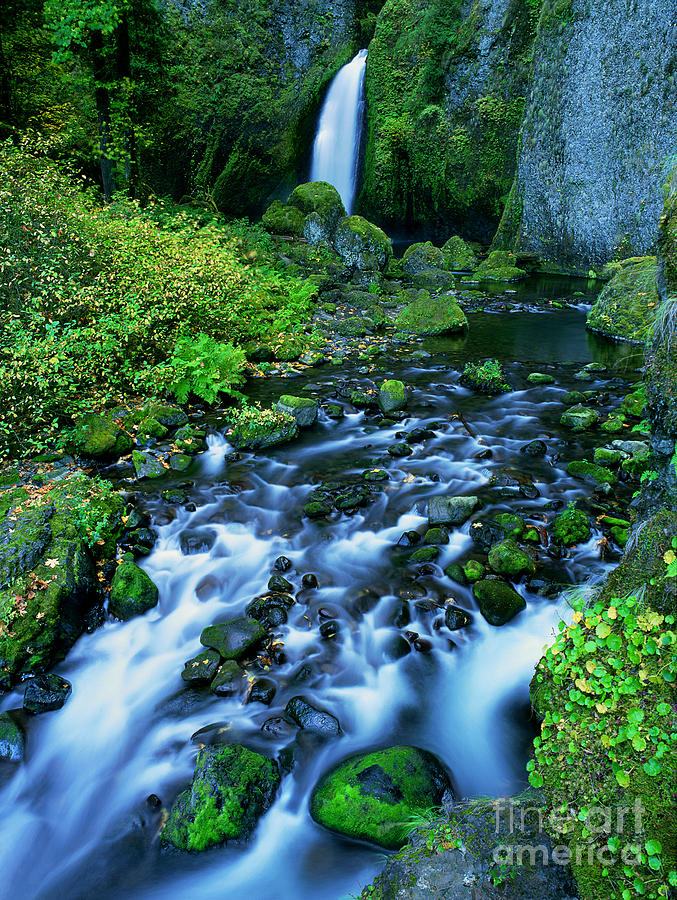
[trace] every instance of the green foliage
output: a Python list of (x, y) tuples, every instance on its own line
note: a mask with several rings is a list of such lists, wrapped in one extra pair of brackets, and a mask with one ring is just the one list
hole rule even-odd
[(487, 393), (499, 393), (513, 390), (506, 381), (502, 366), (498, 359), (489, 359), (480, 363), (470, 362), (466, 363), (460, 381), (471, 389)]
[(185, 403), (191, 392), (209, 403), (214, 403), (220, 393), (242, 396), (232, 389), (244, 381), (242, 370), (246, 359), (244, 351), (235, 347), (230, 343), (220, 343), (202, 332), (194, 338), (183, 338), (178, 342), (168, 363), (168, 376), (167, 386), (180, 403)]
[[(542, 658), (532, 685), (532, 696), (544, 715), (541, 736), (534, 741), (535, 760), (528, 764), (530, 784), (544, 791), (555, 813), (563, 801), (574, 816), (561, 837), (569, 842), (575, 860), (575, 846), (582, 843), (610, 854), (612, 862), (574, 868), (583, 897), (625, 898), (634, 896), (667, 897), (674, 870), (675, 825), (669, 786), (674, 783), (677, 758), (674, 741), (673, 687), (677, 673), (676, 638), (673, 615), (662, 616), (631, 597), (586, 607), (583, 601), (575, 601), (572, 625), (560, 623), (558, 637)], [(627, 821), (624, 828), (597, 829), (591, 822), (592, 807), (617, 810), (620, 805), (631, 806), (634, 798), (640, 798), (646, 813), (640, 825)], [(622, 856), (630, 846), (638, 863), (630, 867)], [(669, 856), (661, 856), (664, 847)]]
[[(0, 149), (0, 228), (5, 236), (0, 246), (0, 299), (0, 451), (21, 447), (27, 452), (43, 447), (48, 435), (94, 409), (142, 397), (152, 400), (165, 385), (169, 362), (179, 343), (205, 335), (219, 345), (238, 345), (254, 339), (280, 343), (301, 328), (311, 309), (316, 290), (310, 283), (276, 272), (268, 238), (243, 222), (229, 228), (216, 219), (203, 220), (184, 212), (166, 214), (158, 203), (143, 211), (134, 202), (120, 201), (102, 209), (93, 196), (83, 191), (48, 159), (5, 144)], [(235, 385), (240, 356), (234, 351), (220, 351), (218, 373), (211, 371), (212, 384)], [(179, 380), (187, 374), (191, 364), (184, 356)]]

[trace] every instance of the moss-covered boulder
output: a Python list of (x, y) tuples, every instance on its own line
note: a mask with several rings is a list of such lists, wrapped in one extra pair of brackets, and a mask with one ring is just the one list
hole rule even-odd
[(139, 479), (146, 478), (154, 479), (161, 477), (166, 474), (166, 469), (161, 458), (153, 453), (145, 451), (134, 450), (132, 453), (132, 460), (136, 474)]
[(424, 243), (416, 243), (409, 246), (402, 257), (401, 264), (403, 269), (408, 275), (413, 276), (417, 275), (427, 270), (445, 268), (445, 257), (443, 251), (429, 241)]
[(616, 475), (608, 468), (583, 460), (577, 460), (570, 462), (567, 466), (567, 473), (573, 476), (598, 485), (615, 485), (618, 479)]
[(572, 505), (562, 512), (554, 519), (551, 530), (552, 536), (556, 542), (564, 546), (571, 546), (589, 539), (591, 535), (591, 528), (586, 514)]
[(466, 363), (460, 378), (461, 384), (469, 389), (480, 393), (495, 394), (512, 391), (511, 386), (507, 383), (501, 362), (496, 359), (488, 359), (480, 363), (470, 362)]
[(306, 398), (289, 395), (282, 395), (275, 406), (277, 410), (292, 416), (299, 428), (311, 427), (317, 420), (319, 407), (317, 401), (310, 398)]
[(495, 579), (485, 579), (473, 584), (473, 593), (478, 602), (480, 611), (489, 624), (496, 626), (500, 626), (507, 623), (526, 607), (526, 603), (512, 586), (503, 581)]
[(644, 344), (648, 336), (660, 299), (657, 286), (658, 267), (656, 256), (629, 258), (613, 265), (614, 275), (604, 288), (588, 314), (586, 325), (589, 330), (613, 340)]
[(243, 838), (253, 831), (258, 821), (271, 805), (280, 782), (280, 776), (276, 763), (270, 758), (239, 745), (207, 747), (199, 752), (191, 787), (178, 796), (171, 810), (162, 834), (162, 843), (181, 850), (201, 851), (226, 841)]
[(186, 661), (181, 676), (182, 680), (190, 685), (204, 685), (211, 682), (219, 669), (221, 662), (220, 654), (215, 650), (211, 649), (207, 649), (198, 654), (194, 657)]
[(487, 259), (479, 265), (475, 273), (475, 277), (482, 281), (513, 282), (526, 278), (527, 272), (517, 266), (514, 254), (504, 251), (497, 250), (490, 253)]
[(479, 497), (472, 495), (466, 496), (438, 496), (431, 498), (428, 504), (428, 522), (430, 526), (449, 525), (461, 525), (467, 520), (479, 505)]
[(473, 271), (478, 265), (477, 257), (469, 244), (464, 241), (460, 236), (455, 235), (448, 239), (441, 249), (444, 257), (445, 268), (452, 271)]
[(406, 389), (404, 383), (398, 380), (390, 379), (383, 382), (380, 388), (378, 396), (378, 405), (384, 415), (404, 409), (407, 403)]
[(33, 715), (37, 715), (61, 709), (69, 698), (72, 691), (72, 686), (70, 682), (55, 673), (39, 675), (29, 681), (24, 694), (23, 709)]
[(109, 602), (109, 611), (118, 618), (124, 621), (143, 614), (157, 605), (159, 596), (158, 589), (147, 573), (140, 568), (131, 558), (125, 558), (117, 568), (112, 581)]
[(304, 214), (298, 207), (290, 205), (283, 205), (279, 200), (275, 200), (267, 209), (262, 216), (262, 224), (271, 233), (280, 235), (298, 237), (303, 236), (304, 220)]
[(400, 312), (395, 321), (395, 325), (398, 331), (420, 335), (436, 335), (461, 332), (468, 327), (468, 321), (461, 307), (451, 297), (441, 297), (437, 299), (422, 299), (416, 300)]
[(312, 216), (312, 236), (314, 244), (322, 241), (330, 242), (333, 238), (339, 221), (347, 215), (338, 191), (328, 182), (316, 181), (297, 186), (292, 192), (288, 200), (288, 205), (298, 210), (303, 216), (305, 221), (308, 216)]
[(489, 565), (493, 571), (511, 578), (515, 578), (525, 575), (534, 575), (536, 567), (532, 557), (512, 539), (507, 539), (493, 546), (488, 555)]
[(258, 450), (284, 443), (292, 440), (298, 436), (299, 432), (298, 424), (290, 414), (276, 410), (258, 410), (253, 408), (243, 410), (228, 433), (227, 438), (237, 450)]
[(595, 410), (579, 404), (572, 407), (565, 411), (560, 418), (560, 424), (571, 429), (575, 432), (581, 432), (589, 429), (599, 422), (600, 418), (599, 413)]
[(436, 757), (426, 751), (411, 746), (395, 746), (389, 748), (351, 757), (327, 773), (316, 786), (311, 796), (310, 811), (315, 821), (331, 830), (356, 839), (368, 841), (390, 849), (396, 849), (402, 846), (410, 829), (409, 818), (437, 806), (452, 793), (449, 777)]
[(334, 239), (334, 249), (346, 266), (362, 271), (385, 271), (392, 257), (392, 245), (389, 237), (378, 227), (359, 215), (345, 216), (338, 222)]
[(130, 435), (126, 433), (112, 415), (88, 414), (79, 419), (74, 428), (70, 442), (74, 452), (88, 457), (99, 458), (118, 456), (127, 452), (133, 447), (133, 441)]
[(21, 762), (25, 754), (25, 738), (22, 730), (9, 712), (0, 712), (0, 761), (11, 762)]
[(201, 632), (200, 642), (206, 647), (216, 650), (224, 660), (239, 660), (262, 641), (266, 633), (265, 629), (261, 623), (254, 618), (242, 617), (226, 622), (208, 626)]

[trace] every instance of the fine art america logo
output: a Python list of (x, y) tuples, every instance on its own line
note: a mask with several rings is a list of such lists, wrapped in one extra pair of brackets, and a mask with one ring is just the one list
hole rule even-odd
[[(608, 807), (604, 806), (588, 807), (581, 821), (581, 813), (576, 814), (564, 806), (552, 811), (507, 799), (495, 800), (495, 830), (501, 841), (493, 850), (493, 861), (502, 866), (524, 866), (549, 865), (566, 866), (572, 863), (579, 867), (597, 865), (610, 866), (620, 863), (632, 867), (640, 865), (641, 845), (640, 838), (644, 831), (642, 820), (646, 811), (640, 798), (635, 798), (632, 805)], [(531, 837), (561, 835), (564, 840), (582, 820), (589, 838), (576, 844), (552, 845), (550, 841), (528, 843)]]

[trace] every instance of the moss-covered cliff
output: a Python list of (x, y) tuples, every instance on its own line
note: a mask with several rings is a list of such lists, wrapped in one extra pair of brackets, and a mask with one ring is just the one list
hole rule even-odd
[(368, 116), (364, 184), (359, 203), (364, 213), (392, 228), (422, 228), (440, 236), (456, 230), (476, 239), (490, 240), (500, 218), (513, 179), (518, 141), (540, 0), (387, 0), (379, 16), (367, 63), (366, 82)]

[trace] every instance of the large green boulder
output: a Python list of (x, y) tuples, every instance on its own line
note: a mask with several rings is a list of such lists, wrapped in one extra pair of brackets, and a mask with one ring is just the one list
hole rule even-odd
[(445, 257), (442, 250), (429, 241), (424, 243), (416, 243), (409, 246), (403, 255), (401, 263), (402, 267), (407, 274), (411, 276), (417, 275), (427, 270), (445, 268)]
[(451, 795), (451, 786), (448, 775), (436, 757), (426, 751), (414, 747), (402, 745), (350, 757), (326, 774), (316, 786), (311, 796), (310, 811), (314, 820), (325, 827), (349, 837), (374, 843), (389, 849), (396, 849), (402, 846), (411, 827), (410, 818), (439, 806), (444, 798)]
[(527, 272), (516, 266), (516, 260), (513, 254), (506, 251), (493, 251), (489, 256), (477, 269), (475, 274), (478, 279), (484, 281), (512, 282), (521, 280), (526, 277)]
[(305, 237), (314, 243), (333, 240), (338, 222), (347, 214), (337, 189), (327, 182), (317, 181), (303, 184), (295, 188), (289, 197), (288, 205), (298, 210), (304, 217), (303, 233)]
[(260, 643), (266, 635), (265, 627), (255, 618), (242, 617), (226, 622), (207, 626), (200, 635), (200, 641), (203, 646), (215, 649), (224, 660), (239, 660), (251, 649)]
[(109, 609), (112, 614), (121, 620), (125, 621), (142, 614), (157, 605), (158, 599), (158, 589), (146, 572), (134, 563), (132, 559), (125, 558), (117, 568), (112, 582), (109, 603)]
[(400, 312), (395, 321), (395, 326), (398, 331), (421, 335), (436, 335), (461, 332), (468, 327), (468, 321), (461, 307), (451, 297), (441, 297), (437, 299), (424, 299), (416, 300)]
[(111, 416), (88, 414), (78, 420), (73, 430), (71, 442), (74, 451), (84, 456), (96, 458), (102, 458), (122, 455), (130, 450), (133, 444), (132, 439)]
[(392, 245), (389, 237), (379, 228), (361, 216), (354, 215), (344, 217), (339, 221), (334, 238), (334, 249), (346, 266), (362, 271), (385, 271), (392, 257)]
[(383, 382), (378, 394), (378, 406), (385, 415), (392, 412), (404, 409), (407, 403), (407, 399), (405, 385), (399, 380), (390, 379)]
[(640, 343), (646, 342), (660, 299), (657, 286), (658, 266), (656, 256), (629, 258), (613, 265), (615, 274), (604, 288), (587, 316), (587, 329), (613, 340)]
[(477, 258), (471, 247), (459, 236), (453, 236), (442, 246), (442, 250), (446, 269), (453, 271), (473, 271), (477, 266)]
[(318, 405), (317, 401), (310, 398), (304, 398), (291, 395), (282, 395), (276, 405), (276, 409), (281, 412), (289, 414), (296, 422), (299, 428), (310, 427), (317, 421), (318, 413)]
[(133, 450), (132, 455), (132, 460), (136, 474), (139, 479), (146, 478), (154, 479), (166, 475), (166, 469), (161, 459), (152, 453), (137, 450)]
[(304, 214), (299, 208), (289, 205), (283, 205), (279, 200), (275, 200), (264, 213), (262, 217), (262, 224), (271, 233), (287, 236), (300, 237), (303, 235), (304, 220)]
[(200, 851), (224, 842), (244, 837), (253, 831), (259, 819), (271, 805), (280, 782), (280, 776), (276, 763), (270, 758), (239, 745), (206, 747), (199, 752), (191, 786), (178, 796), (171, 810), (162, 834), (162, 842), (181, 850)]
[(533, 575), (535, 571), (535, 565), (530, 555), (525, 551), (512, 539), (507, 539), (492, 547), (488, 556), (489, 565), (494, 572), (513, 578), (525, 575)]
[(479, 497), (472, 495), (466, 496), (435, 496), (428, 502), (428, 522), (430, 526), (447, 525), (461, 525), (466, 521), (479, 505)]
[(582, 541), (587, 541), (591, 534), (591, 530), (587, 515), (582, 511), (576, 509), (572, 504), (554, 519), (552, 526), (552, 534), (555, 541), (564, 546), (571, 546)]
[(299, 427), (294, 417), (287, 413), (279, 410), (260, 410), (250, 409), (243, 414), (229, 432), (227, 436), (232, 445), (239, 450), (256, 450), (263, 449), (290, 441), (297, 437), (299, 433)]
[(595, 410), (579, 404), (570, 408), (563, 413), (560, 419), (560, 424), (571, 429), (575, 432), (581, 432), (591, 428), (600, 421), (599, 413)]
[(512, 586), (503, 581), (492, 579), (485, 579), (473, 584), (473, 593), (478, 602), (480, 611), (489, 624), (496, 626), (500, 626), (507, 623), (526, 607), (524, 599), (516, 592)]

